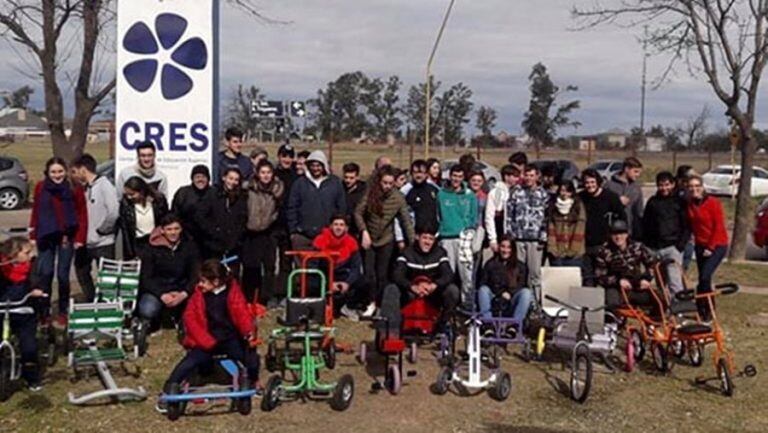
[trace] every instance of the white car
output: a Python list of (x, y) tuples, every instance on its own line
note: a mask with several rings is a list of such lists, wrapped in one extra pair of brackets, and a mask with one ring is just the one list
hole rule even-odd
[[(719, 165), (702, 176), (705, 190), (709, 194), (726, 196), (735, 195), (738, 191), (738, 187), (740, 175), (740, 166), (724, 165)], [(751, 187), (751, 197), (768, 195), (768, 170), (761, 167), (754, 166)]]

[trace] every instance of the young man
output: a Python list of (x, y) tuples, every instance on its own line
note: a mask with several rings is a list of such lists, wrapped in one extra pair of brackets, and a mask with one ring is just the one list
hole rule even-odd
[(343, 315), (351, 320), (356, 321), (359, 317), (356, 309), (362, 306), (361, 293), (364, 282), (362, 271), (362, 260), (357, 241), (349, 232), (348, 216), (341, 214), (332, 216), (330, 225), (322, 230), (320, 234), (313, 240), (313, 246), (316, 250), (327, 253), (336, 253), (334, 271), (334, 285), (331, 289), (334, 295), (334, 307)]
[(291, 249), (290, 237), (287, 229), (286, 205), (293, 183), (298, 179), (298, 175), (294, 165), (295, 155), (295, 150), (289, 142), (285, 142), (278, 150), (277, 155), (278, 163), (274, 170), (275, 176), (283, 182), (284, 188), (284, 198), (280, 205), (280, 210), (273, 236), (278, 249), (278, 276), (275, 296), (283, 297), (291, 265), (291, 258), (284, 253)]
[(519, 183), (520, 175), (519, 170), (509, 163), (501, 169), (502, 182), (497, 182), (492, 190), (489, 192), (485, 212), (485, 228), (492, 252), (498, 252), (498, 238), (499, 234), (503, 234), (503, 230), (505, 222), (506, 207), (509, 196), (510, 190)]
[(608, 239), (610, 224), (617, 219), (626, 220), (626, 213), (624, 207), (616, 194), (602, 187), (603, 178), (598, 172), (592, 169), (587, 169), (582, 174), (582, 182), (584, 189), (579, 194), (586, 211), (585, 238), (585, 253), (582, 265), (582, 277), (584, 285), (592, 287), (596, 284), (594, 272), (595, 261), (599, 250)]
[(382, 330), (388, 325), (390, 336), (398, 336), (402, 319), (400, 311), (401, 307), (418, 298), (425, 298), (442, 309), (441, 323), (454, 311), (460, 300), (460, 291), (453, 283), (454, 274), (449, 263), (449, 259), (444, 249), (437, 245), (434, 226), (417, 226), (415, 243), (407, 247), (402, 254), (396, 261), (393, 273), (393, 283), (385, 287), (381, 301), (380, 315), (390, 320), (379, 323)]
[(527, 271), (527, 286), (538, 295), (541, 289), (541, 267), (543, 259), (544, 247), (547, 241), (547, 212), (550, 200), (549, 193), (539, 184), (540, 173), (537, 167), (533, 165), (527, 165), (523, 173), (523, 183), (511, 189), (506, 208), (506, 228), (505, 233), (511, 234), (515, 240), (517, 260), (524, 265)]
[(76, 275), (89, 303), (94, 300), (95, 288), (91, 273), (92, 264), (95, 260), (97, 264), (100, 258), (115, 259), (115, 240), (116, 224), (119, 214), (119, 206), (114, 186), (107, 179), (96, 174), (96, 161), (91, 155), (85, 154), (72, 163), (73, 179), (85, 187), (86, 204), (88, 217), (88, 226), (86, 248), (77, 249), (75, 260)]
[(171, 210), (174, 214), (178, 216), (181, 220), (185, 235), (194, 240), (199, 248), (202, 232), (195, 220), (195, 214), (201, 201), (210, 187), (210, 172), (207, 166), (201, 164), (193, 167), (191, 174), (191, 184), (182, 187), (174, 194)]
[(124, 185), (129, 178), (136, 176), (140, 177), (157, 191), (167, 197), (168, 191), (168, 184), (166, 175), (156, 167), (156, 149), (154, 144), (149, 140), (139, 144), (136, 149), (137, 155), (137, 164), (133, 166), (125, 167), (119, 174), (116, 180), (116, 190), (118, 198), (122, 198)]
[(598, 284), (606, 290), (605, 299), (606, 304), (610, 309), (625, 304), (621, 293), (622, 289), (626, 291), (630, 302), (637, 306), (656, 307), (649, 291), (653, 277), (651, 271), (655, 263), (655, 259), (652, 253), (639, 242), (631, 240), (628, 233), (628, 224), (622, 220), (616, 220), (611, 223), (609, 240), (598, 251), (595, 262), (595, 274)]
[(306, 166), (306, 161), (310, 154), (309, 150), (305, 150), (298, 153), (295, 163), (295, 169), (298, 177), (304, 176), (306, 172), (307, 167)]
[(675, 193), (675, 179), (672, 173), (664, 171), (656, 176), (657, 192), (647, 203), (643, 217), (643, 234), (644, 244), (656, 253), (660, 260), (673, 260), (666, 267), (667, 282), (672, 293), (676, 293), (684, 289), (682, 280), (681, 271), (684, 250), (691, 236), (686, 211), (686, 202)]
[(350, 232), (353, 236), (357, 237), (360, 233), (359, 229), (354, 221), (354, 212), (366, 191), (366, 183), (360, 179), (360, 167), (357, 163), (351, 162), (345, 164), (342, 169), (343, 173), (343, 180), (347, 205), (347, 215), (351, 222)]
[(217, 169), (215, 172), (215, 178), (219, 180), (227, 168), (233, 167), (238, 169), (242, 176), (242, 182), (248, 182), (252, 177), (254, 172), (251, 160), (246, 156), (242, 154), (243, 141), (244, 133), (238, 128), (230, 127), (225, 132), (225, 150), (219, 153)]
[[(411, 168), (411, 181), (403, 186), (400, 190), (404, 196), (409, 207), (414, 224), (414, 226), (431, 227), (438, 227), (438, 206), (437, 197), (440, 189), (429, 181), (428, 166), (427, 161), (420, 159), (412, 161)], [(399, 221), (396, 221), (395, 230), (396, 240), (401, 251), (405, 248), (405, 239)]]
[(275, 174), (283, 183), (286, 192), (290, 191), (291, 186), (298, 176), (294, 167), (295, 151), (293, 147), (289, 143), (285, 143), (278, 148), (277, 156), (278, 162), (275, 168)]
[(465, 173), (460, 165), (456, 164), (450, 168), (449, 184), (438, 193), (438, 204), (440, 219), (440, 245), (446, 251), (452, 271), (458, 273), (462, 285), (461, 292), (462, 302), (466, 311), (474, 311), (475, 295), (473, 285), (473, 278), (474, 260), (472, 248), (472, 242), (476, 233), (475, 229), (477, 221), (477, 199), (474, 193), (464, 186)]
[[(508, 162), (513, 166), (518, 169), (521, 174), (524, 172), (525, 168), (528, 164), (528, 160), (527, 155), (523, 152), (515, 152), (509, 157)], [(522, 176), (519, 180), (520, 184), (523, 181)]]
[(311, 247), (311, 242), (329, 222), (332, 216), (340, 213), (346, 214), (347, 207), (343, 184), (339, 178), (331, 174), (325, 154), (321, 151), (313, 151), (307, 159), (307, 169), (306, 174), (297, 180), (291, 188), (286, 210), (288, 229), (291, 236), (292, 245), (294, 249), (307, 249)]
[(606, 183), (605, 188), (617, 194), (626, 210), (627, 222), (629, 229), (630, 236), (637, 240), (642, 239), (642, 219), (644, 204), (642, 190), (642, 186), (639, 181), (643, 168), (642, 164), (639, 159), (632, 157), (627, 157), (624, 162), (622, 171), (612, 176), (610, 180)]
[(163, 308), (171, 309), (178, 320), (180, 316), (186, 300), (191, 293), (197, 280), (198, 264), (199, 257), (197, 248), (193, 242), (182, 235), (183, 231), (181, 220), (173, 214), (167, 214), (161, 220), (159, 226), (152, 233), (150, 237), (149, 246), (142, 257), (142, 269), (140, 283), (140, 295), (136, 311), (139, 318), (144, 326), (148, 326), (159, 318)]

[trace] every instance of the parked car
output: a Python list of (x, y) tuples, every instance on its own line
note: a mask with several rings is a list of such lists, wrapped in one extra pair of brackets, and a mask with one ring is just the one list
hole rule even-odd
[(97, 165), (96, 170), (96, 174), (100, 176), (105, 177), (110, 180), (110, 182), (114, 184), (115, 180), (115, 161), (112, 159), (103, 162)]
[[(702, 176), (705, 190), (708, 194), (727, 196), (737, 193), (740, 177), (740, 166), (726, 165), (719, 165)], [(761, 167), (754, 166), (750, 193), (751, 197), (768, 195), (768, 170)]]
[[(492, 188), (496, 181), (501, 180), (500, 172), (493, 166), (483, 161), (476, 161), (473, 170), (483, 172), (486, 179), (487, 184), (489, 188)], [(443, 179), (449, 179), (449, 172), (450, 168), (457, 164), (459, 160), (447, 160), (442, 162), (442, 175)]]
[(755, 227), (752, 234), (753, 236), (753, 240), (756, 246), (763, 249), (768, 253), (768, 198), (761, 203), (756, 212), (755, 219)]
[(587, 169), (594, 169), (602, 176), (604, 180), (609, 180), (613, 175), (619, 173), (623, 168), (623, 160), (598, 160), (598, 161), (588, 166)]
[(580, 171), (576, 165), (570, 160), (537, 160), (530, 163), (539, 168), (540, 172), (543, 172), (551, 168), (554, 168), (555, 178), (555, 183), (559, 183), (563, 180), (572, 181), (580, 176)]
[(0, 210), (11, 210), (19, 208), (26, 203), (29, 193), (29, 182), (28, 173), (18, 158), (1, 156), (0, 159)]

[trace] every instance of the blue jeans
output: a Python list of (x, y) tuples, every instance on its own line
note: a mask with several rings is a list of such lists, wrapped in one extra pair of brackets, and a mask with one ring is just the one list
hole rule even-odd
[(682, 264), (684, 272), (687, 272), (694, 255), (694, 245), (693, 241), (686, 242), (686, 245), (683, 254), (683, 262)]
[(171, 383), (180, 384), (189, 379), (195, 372), (208, 371), (212, 369), (214, 361), (213, 355), (218, 354), (226, 355), (228, 359), (242, 363), (246, 369), (249, 381), (256, 381), (259, 377), (260, 358), (256, 352), (248, 350), (244, 341), (239, 339), (227, 339), (229, 340), (219, 341), (214, 349), (209, 352), (199, 348), (194, 348), (188, 351), (180, 363), (175, 367), (166, 383), (164, 387), (164, 391), (168, 391)]
[(140, 295), (136, 309), (136, 315), (141, 319), (151, 323), (155, 326), (159, 326), (159, 320), (162, 313), (163, 309), (169, 308), (171, 312), (172, 316), (176, 323), (180, 323), (181, 316), (186, 305), (186, 300), (177, 306), (171, 309), (164, 304), (161, 299), (150, 293), (145, 293)]
[(41, 289), (50, 296), (41, 299), (41, 303), (43, 307), (42, 315), (46, 317), (51, 315), (51, 301), (53, 277), (55, 272), (58, 284), (58, 310), (59, 314), (67, 314), (69, 305), (70, 289), (70, 269), (75, 251), (71, 242), (65, 246), (58, 240), (40, 240), (38, 243), (38, 256), (36, 264), (36, 269), (40, 279)]
[[(527, 288), (521, 288), (514, 293), (511, 299), (504, 308), (501, 313), (501, 317), (510, 317), (521, 322), (524, 320), (533, 301), (533, 292)], [(492, 312), (492, 301), (495, 296), (489, 287), (484, 285), (478, 291), (478, 301), (480, 313), (482, 318), (488, 319), (493, 317)]]
[[(716, 270), (720, 265), (726, 254), (727, 250), (727, 246), (719, 246), (715, 248), (711, 255), (707, 257), (703, 256), (705, 246), (695, 245), (696, 260), (699, 276), (699, 282), (697, 288), (697, 293), (707, 293), (712, 291), (713, 283), (713, 277)], [(706, 299), (698, 299), (697, 304), (700, 312), (704, 317), (706, 321), (709, 317), (709, 301)]]

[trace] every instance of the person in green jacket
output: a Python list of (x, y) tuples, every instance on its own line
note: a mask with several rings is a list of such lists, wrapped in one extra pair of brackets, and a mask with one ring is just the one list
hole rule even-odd
[(465, 175), (464, 168), (457, 164), (450, 169), (450, 177), (448, 185), (438, 193), (438, 203), (440, 226), (439, 230), (440, 244), (446, 251), (452, 270), (459, 275), (461, 282), (461, 291), (463, 308), (469, 311), (474, 311), (475, 297), (473, 282), (473, 267), (472, 240), (477, 235), (476, 228), (477, 224), (478, 204), (475, 194), (464, 185)]
[(366, 193), (356, 207), (354, 214), (356, 225), (361, 233), (361, 245), (363, 250), (365, 274), (371, 289), (369, 296), (369, 304), (362, 316), (370, 316), (374, 314), (376, 303), (379, 299), (384, 288), (390, 281), (390, 268), (395, 250), (395, 237), (394, 232), (395, 220), (398, 220), (405, 233), (408, 243), (412, 243), (415, 236), (413, 224), (408, 206), (403, 195), (395, 186), (396, 173), (394, 168), (388, 164), (375, 171)]

